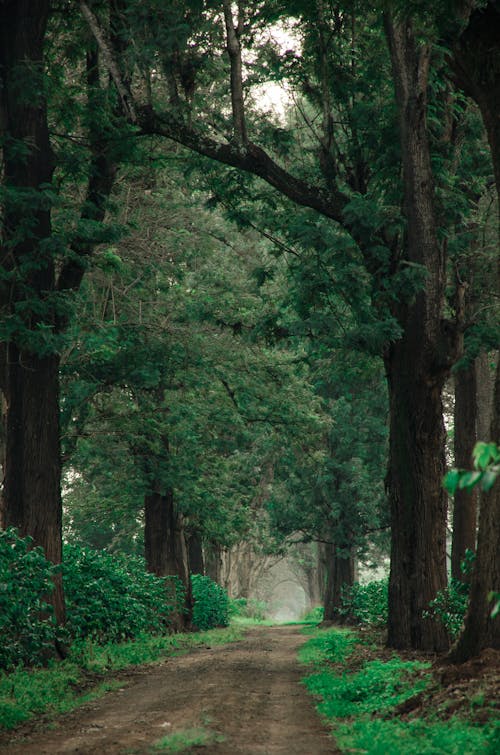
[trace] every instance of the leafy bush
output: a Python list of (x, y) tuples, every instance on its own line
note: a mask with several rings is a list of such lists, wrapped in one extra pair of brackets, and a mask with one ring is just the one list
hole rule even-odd
[(388, 581), (386, 580), (374, 581), (364, 585), (356, 583), (351, 587), (343, 591), (340, 613), (362, 624), (367, 624), (375, 626), (384, 626), (387, 624), (388, 612)]
[(67, 612), (67, 626), (73, 638), (90, 638), (101, 643), (133, 638), (145, 632), (156, 634), (169, 629), (172, 616), (182, 605), (182, 589), (177, 579), (170, 577), (161, 578), (145, 571), (144, 561), (139, 557), (111, 555), (103, 551), (97, 551), (76, 545), (69, 545), (64, 547), (64, 565), (63, 570)]
[(306, 623), (319, 623), (323, 621), (324, 615), (324, 606), (316, 606), (311, 609), (303, 616), (302, 620)]
[(193, 625), (200, 630), (205, 630), (217, 627), (223, 627), (228, 625), (229, 621), (229, 599), (226, 591), (220, 586), (208, 577), (199, 575), (191, 575), (194, 605), (193, 610)]
[(54, 565), (47, 560), (41, 548), (32, 548), (32, 538), (21, 538), (15, 530), (11, 528), (0, 532), (0, 668), (9, 668), (22, 664), (39, 664), (47, 653), (53, 646), (57, 631), (51, 606), (46, 603), (46, 599), (53, 589), (52, 577), (55, 571)]
[(424, 613), (424, 616), (434, 617), (444, 625), (450, 634), (451, 638), (455, 639), (461, 631), (468, 603), (469, 586), (459, 580), (451, 579), (450, 585), (446, 588), (438, 593), (435, 599), (430, 602), (429, 606), (429, 610)]

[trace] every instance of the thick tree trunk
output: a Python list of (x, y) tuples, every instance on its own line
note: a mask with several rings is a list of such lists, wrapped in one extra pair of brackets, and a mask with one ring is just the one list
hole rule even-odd
[(145, 496), (145, 554), (147, 569), (158, 576), (175, 576), (179, 578), (185, 591), (185, 604), (184, 609), (176, 618), (176, 624), (181, 628), (187, 628), (191, 625), (192, 613), (192, 595), (187, 552), (182, 515), (177, 512), (174, 501), (173, 490), (168, 490), (165, 495), (156, 489)]
[(327, 577), (324, 601), (324, 621), (328, 621), (345, 622), (345, 617), (339, 612), (342, 602), (342, 590), (348, 588), (354, 584), (355, 568), (355, 558), (354, 553), (351, 549), (349, 557), (345, 555), (345, 548), (340, 552), (334, 543), (326, 546), (327, 566)]
[(390, 450), (387, 482), (391, 508), (391, 566), (389, 590), (388, 644), (393, 647), (444, 650), (448, 642), (444, 628), (436, 620), (424, 619), (423, 613), (438, 591), (446, 587), (446, 498), (442, 485), (445, 463), (441, 392), (452, 360), (454, 340), (452, 327), (448, 333), (442, 322), (445, 285), (445, 262), (443, 250), (438, 241), (434, 206), (435, 202), (426, 119), (428, 75), (431, 49), (417, 42), (409, 19), (394, 23), (387, 17), (386, 30), (391, 56), (397, 103), (399, 108), (404, 190), (404, 210), (407, 222), (405, 256), (407, 263), (425, 269), (426, 274), (422, 290), (410, 299), (399, 302), (396, 313), (403, 330), (402, 337), (387, 351), (386, 362), (390, 400)]
[[(452, 63), (460, 84), (479, 106), (490, 144), (497, 194), (500, 202), (500, 11), (496, 2), (488, 2), (486, 6), (472, 13), (467, 27), (455, 46)], [(490, 591), (498, 592), (500, 584), (500, 483), (497, 479), (492, 489), (481, 496), (481, 500), (476, 557), (471, 585), (470, 601), (464, 629), (449, 657), (454, 662), (462, 662), (478, 654), (486, 647), (500, 648), (500, 616), (492, 618), (492, 604), (488, 598)], [(490, 439), (498, 443), (500, 439), (500, 364), (497, 364)], [(497, 267), (497, 289), (500, 277)]]
[[(478, 654), (487, 647), (500, 648), (500, 616), (492, 617), (493, 604), (489, 599), (489, 594), (494, 591), (498, 593), (500, 586), (500, 480), (497, 480), (491, 490), (482, 495), (481, 502), (476, 559), (472, 579), (469, 605), (464, 630), (448, 658), (454, 662), (463, 662)], [(500, 364), (497, 368), (493, 419), (491, 429), (491, 438), (500, 439)]]
[[(60, 563), (62, 554), (61, 523), (58, 358), (55, 354), (42, 356), (37, 350), (36, 341), (39, 326), (53, 330), (56, 321), (48, 298), (55, 287), (55, 274), (49, 240), (51, 235), (50, 208), (42, 190), (52, 180), (52, 156), (48, 134), (46, 105), (43, 93), (43, 45), (49, 9), (49, 0), (42, 0), (34, 5), (26, 0), (0, 3), (0, 126), (3, 137), (3, 181), (5, 189), (1, 265), (12, 274), (9, 282), (4, 278), (0, 292), (0, 306), (4, 317), (22, 318), (17, 331), (3, 348), (4, 366), (2, 376), (2, 389), (6, 402), (5, 420), (6, 434), (2, 524), (18, 527), (22, 535), (30, 535), (53, 563)], [(64, 599), (60, 575), (52, 599), (57, 621), (64, 622)]]
[[(467, 469), (471, 467), (472, 459), (472, 451), (477, 439), (477, 401), (476, 364), (472, 363), (455, 374), (454, 438), (454, 457), (455, 467), (462, 469)], [(475, 551), (476, 541), (476, 525), (478, 492), (476, 488), (472, 493), (462, 490), (457, 490), (454, 497), (451, 572), (453, 579), (470, 582), (470, 575), (462, 573), (461, 564), (468, 550)]]
[(189, 564), (189, 570), (191, 574), (196, 574), (205, 575), (205, 568), (203, 552), (202, 539), (198, 531), (194, 531), (189, 535), (187, 540)]
[(212, 580), (218, 584), (222, 584), (222, 548), (220, 544), (213, 542), (209, 542), (205, 548), (205, 563), (206, 573)]

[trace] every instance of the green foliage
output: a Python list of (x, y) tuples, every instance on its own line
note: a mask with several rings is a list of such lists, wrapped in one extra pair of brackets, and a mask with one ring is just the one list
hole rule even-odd
[(479, 729), (454, 718), (448, 722), (430, 722), (420, 719), (410, 721), (396, 720), (366, 720), (351, 721), (347, 724), (341, 724), (335, 728), (335, 737), (340, 747), (373, 755), (412, 755), (480, 755), (496, 755), (498, 744), (498, 728), (496, 732), (494, 724)]
[(54, 567), (45, 557), (41, 548), (32, 548), (32, 538), (21, 538), (15, 530), (11, 528), (0, 532), (0, 668), (10, 668), (20, 664), (36, 664), (41, 663), (49, 650), (53, 647), (56, 635), (56, 628), (52, 614), (52, 607), (47, 604), (46, 600), (53, 588)]
[(361, 624), (368, 624), (374, 626), (386, 626), (388, 613), (388, 579), (378, 581), (374, 581), (364, 585), (357, 583), (351, 587), (343, 590), (342, 599), (342, 603), (339, 613), (357, 621)]
[(469, 593), (469, 585), (458, 580), (452, 579), (450, 584), (443, 590), (438, 593), (435, 599), (430, 602), (429, 609), (423, 615), (435, 618), (441, 622), (447, 629), (452, 639), (455, 639), (459, 634), (462, 628), (465, 615), (467, 609)]
[(172, 733), (166, 736), (154, 744), (153, 749), (164, 752), (183, 752), (187, 750), (191, 752), (191, 748), (199, 748), (216, 744), (225, 741), (223, 736), (204, 727), (198, 727)]
[(342, 662), (351, 654), (357, 642), (356, 638), (352, 632), (348, 630), (332, 629), (321, 629), (316, 631), (314, 635), (299, 651), (299, 658), (302, 663), (322, 666), (326, 662), (331, 663)]
[(172, 577), (160, 578), (146, 571), (143, 559), (131, 556), (121, 557), (75, 545), (67, 545), (64, 549), (64, 580), (67, 609), (67, 627), (74, 638), (90, 638), (99, 642), (117, 641), (136, 637), (144, 632), (157, 633), (168, 631), (172, 616), (182, 605), (182, 589), (177, 579)]
[[(392, 712), (407, 699), (425, 691), (432, 679), (429, 664), (403, 660), (395, 656), (386, 662), (376, 661), (365, 662), (359, 670), (350, 673), (345, 667), (338, 671), (325, 670), (325, 665), (333, 661), (342, 662), (342, 653), (331, 653), (326, 641), (318, 641), (321, 635), (328, 636), (323, 629), (301, 649), (301, 656), (319, 670), (304, 679), (308, 690), (319, 699), (318, 709), (330, 722), (336, 742), (343, 751), (363, 752), (369, 755), (421, 755), (438, 755), (442, 753), (457, 755), (493, 754), (497, 752), (500, 730), (498, 723), (493, 722), (480, 728), (456, 718), (445, 721), (417, 718), (407, 721)], [(341, 647), (345, 644), (346, 631), (327, 630), (329, 634), (339, 632)]]
[(249, 599), (245, 598), (238, 598), (236, 599), (230, 599), (229, 609), (230, 617), (238, 619), (248, 619), (257, 622), (261, 622), (265, 621), (268, 610), (267, 602), (253, 598)]
[(319, 623), (323, 620), (324, 616), (324, 606), (316, 606), (311, 609), (303, 616), (302, 621), (305, 623)]
[(200, 630), (207, 630), (216, 627), (223, 627), (228, 625), (230, 608), (229, 599), (226, 590), (206, 576), (198, 575), (191, 575), (194, 605), (193, 608), (193, 625)]
[(53, 664), (47, 669), (18, 669), (8, 674), (0, 673), (0, 728), (10, 729), (46, 711), (56, 714), (66, 712), (97, 698), (109, 690), (122, 685), (122, 680), (105, 680), (86, 692), (88, 672), (99, 676), (134, 665), (154, 662), (160, 659), (202, 644), (218, 645), (241, 639), (241, 632), (232, 628), (201, 633), (181, 634), (167, 636), (155, 635), (144, 635), (134, 641), (99, 645), (88, 640), (74, 643), (68, 659)]
[(500, 473), (500, 447), (495, 443), (477, 442), (473, 450), (474, 470), (465, 470), (453, 469), (448, 472), (444, 478), (443, 485), (452, 496), (458, 489), (470, 490), (479, 484), (483, 491), (490, 491)]
[(311, 693), (321, 696), (322, 701), (317, 708), (328, 718), (346, 718), (356, 715), (387, 711), (426, 688), (430, 681), (430, 674), (415, 680), (417, 673), (430, 666), (428, 664), (406, 661), (395, 658), (386, 662), (374, 661), (367, 663), (359, 672), (340, 677), (332, 675), (328, 670), (307, 677), (305, 684)]

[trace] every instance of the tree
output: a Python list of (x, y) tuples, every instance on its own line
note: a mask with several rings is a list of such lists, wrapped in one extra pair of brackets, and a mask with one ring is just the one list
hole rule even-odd
[[(75, 226), (80, 204), (79, 226), (73, 235), (53, 229), (59, 197), (53, 177), (55, 169), (61, 169), (60, 153), (51, 142), (47, 90), (44, 66), (48, 64), (46, 53), (51, 6), (48, 1), (32, 4), (5, 1), (0, 4), (1, 41), (1, 116), (3, 147), (3, 231), (1, 256), (2, 272), (2, 364), (1, 386), (5, 401), (5, 451), (2, 526), (17, 526), (23, 535), (30, 535), (53, 563), (61, 561), (61, 472), (59, 426), (59, 366), (61, 339), (69, 318), (68, 295), (79, 287), (87, 259), (95, 244), (115, 175), (115, 164), (108, 152), (108, 134), (103, 126), (104, 108), (97, 127), (96, 113), (103, 103), (98, 54), (93, 42), (88, 46), (84, 74), (87, 98), (86, 131), (89, 141), (86, 158), (86, 185), (83, 202), (78, 197), (73, 207)], [(58, 621), (64, 622), (64, 600), (61, 579), (58, 575), (52, 599)], [(80, 60), (85, 58), (85, 47), (80, 47)], [(64, 181), (64, 168), (57, 179)]]
[[(201, 118), (204, 68), (196, 50), (212, 48), (212, 62), (220, 66), (218, 14), (182, 16), (176, 20), (189, 29), (163, 68), (171, 102), (159, 109), (151, 97), (135, 108), (143, 130), (163, 135), (220, 162), (258, 176), (294, 202), (317, 211), (339, 225), (360, 254), (372, 282), (371, 301), (380, 319), (392, 325), (381, 351), (385, 360), (390, 393), (391, 433), (388, 485), (392, 511), (392, 556), (390, 600), (389, 641), (392, 646), (443, 649), (448, 642), (441, 626), (422, 615), (425, 607), (446, 582), (445, 559), (446, 500), (440, 484), (444, 468), (444, 436), (440, 390), (459, 350), (462, 312), (458, 309), (453, 320), (444, 318), (445, 246), (440, 240), (427, 113), (432, 44), (436, 37), (432, 13), (420, 30), (417, 20), (402, 14), (385, 18), (400, 122), (404, 231), (384, 205), (382, 185), (371, 171), (354, 117), (348, 122), (347, 139), (336, 123), (339, 115), (353, 115), (360, 102), (367, 109), (371, 82), (364, 78), (363, 58), (350, 56), (344, 67), (333, 57), (339, 50), (377, 48), (379, 81), (387, 71), (387, 59), (381, 56), (380, 39), (366, 25), (352, 24), (349, 10), (299, 3), (292, 8), (313, 65), (302, 83), (313, 95), (322, 118), (314, 148), (319, 162), (293, 171), (285, 170), (271, 154), (249, 138), (253, 124), (245, 109), (242, 50), (246, 38), (250, 43), (265, 30), (269, 18), (286, 17), (288, 9), (277, 14), (267, 6), (240, 7), (236, 19), (227, 4), (223, 7), (230, 78), (231, 126), (220, 108), (206, 107), (209, 114)], [(155, 29), (148, 27), (148, 42), (154, 50), (165, 31), (157, 15)], [(183, 84), (183, 71), (190, 62), (196, 74), (189, 91)], [(334, 88), (341, 79), (333, 73), (340, 70), (350, 83), (340, 93)], [(387, 77), (379, 90), (389, 108)], [(292, 64), (301, 66), (300, 55), (292, 55)], [(214, 130), (193, 125), (214, 122)], [(371, 128), (372, 148), (379, 141)], [(224, 133), (224, 139), (215, 136), (215, 129)], [(159, 92), (160, 80), (155, 83), (155, 97)], [(362, 82), (357, 91), (351, 82)]]

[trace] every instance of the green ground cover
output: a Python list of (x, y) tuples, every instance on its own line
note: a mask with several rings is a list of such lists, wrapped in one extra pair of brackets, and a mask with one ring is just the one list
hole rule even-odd
[(300, 651), (299, 659), (311, 669), (304, 681), (307, 688), (316, 698), (318, 711), (328, 722), (338, 745), (345, 752), (365, 753), (369, 755), (464, 755), (494, 754), (500, 751), (500, 721), (491, 720), (484, 724), (475, 723), (463, 716), (457, 715), (442, 719), (432, 707), (417, 710), (418, 716), (397, 715), (398, 706), (417, 695), (424, 694), (433, 682), (430, 664), (416, 660), (405, 660), (395, 654), (390, 657), (375, 658), (375, 652), (363, 652), (362, 643), (366, 642), (349, 630), (332, 629), (317, 629)]

